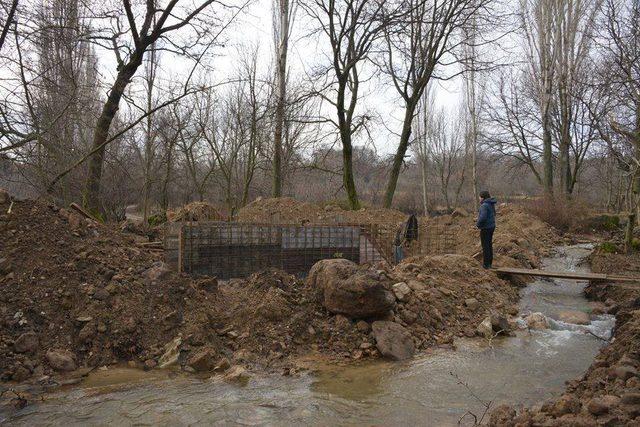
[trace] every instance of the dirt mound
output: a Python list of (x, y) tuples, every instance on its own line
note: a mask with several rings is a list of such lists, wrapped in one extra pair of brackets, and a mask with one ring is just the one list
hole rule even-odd
[[(511, 204), (499, 204), (497, 208), (496, 219), (497, 224), (494, 236), (494, 252), (500, 261), (499, 256), (509, 257), (516, 260), (519, 266), (530, 267), (538, 267), (542, 256), (549, 256), (549, 249), (559, 243), (560, 237), (551, 226), (525, 211), (522, 207)], [(419, 220), (420, 232), (428, 235), (433, 230), (447, 230), (447, 238), (451, 240), (442, 244), (450, 247), (450, 252), (472, 256), (481, 252), (481, 248), (478, 231), (475, 225), (475, 215), (445, 215), (437, 217)]]
[(167, 217), (170, 222), (191, 221), (224, 221), (224, 216), (213, 206), (206, 202), (192, 202), (173, 211), (168, 212)]
[[(71, 353), (75, 365), (92, 367), (123, 361), (133, 360), (141, 363), (150, 360), (155, 361), (162, 353), (162, 347), (179, 333), (188, 330), (193, 334), (184, 340), (193, 343), (199, 340), (216, 340), (206, 330), (212, 307), (202, 302), (210, 298), (207, 292), (196, 288), (193, 282), (163, 269), (154, 255), (136, 247), (132, 238), (98, 224), (87, 221), (68, 211), (32, 201), (15, 202), (11, 214), (0, 217), (0, 256), (2, 260), (0, 304), (0, 374), (3, 380), (21, 380), (51, 372), (53, 364), (44, 357), (49, 351)], [(28, 351), (18, 351), (19, 342), (24, 335), (36, 337)]]
[(301, 225), (309, 223), (316, 223), (321, 212), (320, 208), (314, 204), (303, 202), (287, 197), (277, 198), (257, 199), (239, 210), (237, 219), (241, 222), (284, 224), (297, 224)]
[[(405, 260), (394, 268), (392, 274), (395, 280), (405, 284), (410, 290), (407, 295), (399, 299), (396, 311), (396, 321), (409, 328), (413, 335), (419, 337), (418, 347), (424, 348), (434, 344), (451, 343), (456, 336), (474, 336), (478, 325), (488, 316), (497, 315), (504, 317), (517, 314), (518, 291), (513, 285), (498, 278), (495, 274), (481, 268), (475, 259), (461, 255), (440, 255), (437, 256), (413, 257)], [(397, 290), (400, 286), (394, 285), (394, 290), (398, 296)]]
[(243, 222), (298, 224), (329, 224), (342, 223), (365, 224), (397, 224), (403, 222), (407, 217), (404, 213), (392, 209), (376, 208), (363, 208), (357, 211), (345, 210), (336, 205), (328, 204), (324, 208), (312, 203), (303, 202), (287, 197), (280, 198), (257, 199), (240, 210), (238, 214), (238, 221)]

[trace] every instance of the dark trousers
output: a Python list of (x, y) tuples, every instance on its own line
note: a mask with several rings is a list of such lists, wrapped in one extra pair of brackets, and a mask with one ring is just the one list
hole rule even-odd
[(487, 268), (491, 268), (493, 260), (493, 252), (492, 241), (495, 228), (489, 228), (485, 229), (480, 229), (480, 235), (482, 248), (483, 258), (483, 267)]

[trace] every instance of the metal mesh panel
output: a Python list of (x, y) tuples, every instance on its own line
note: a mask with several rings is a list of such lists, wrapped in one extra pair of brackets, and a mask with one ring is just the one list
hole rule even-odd
[[(304, 225), (278, 224), (258, 224), (227, 222), (182, 222), (168, 225), (165, 231), (165, 259), (173, 268), (190, 274), (214, 276), (223, 279), (245, 277), (264, 268), (276, 268), (301, 276), (306, 275), (312, 266), (321, 259), (344, 258), (360, 264), (373, 263), (385, 260), (390, 263), (394, 263), (394, 252), (393, 241), (399, 226), (395, 224), (370, 224), (366, 225), (350, 224)], [(421, 227), (418, 240), (410, 243), (404, 250), (405, 256), (448, 253), (455, 251), (452, 233), (448, 227)]]

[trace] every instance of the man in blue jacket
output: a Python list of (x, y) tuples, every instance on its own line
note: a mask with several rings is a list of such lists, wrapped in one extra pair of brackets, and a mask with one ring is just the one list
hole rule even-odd
[(483, 268), (488, 269), (492, 268), (493, 256), (492, 239), (496, 224), (495, 219), (495, 208), (496, 200), (490, 196), (488, 191), (485, 190), (480, 192), (480, 205), (477, 223), (477, 228), (480, 229), (480, 234), (483, 257)]

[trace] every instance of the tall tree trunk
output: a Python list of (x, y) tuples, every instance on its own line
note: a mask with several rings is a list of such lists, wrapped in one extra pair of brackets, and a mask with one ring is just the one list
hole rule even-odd
[(91, 157), (89, 164), (89, 170), (85, 188), (84, 205), (94, 214), (102, 212), (102, 206), (100, 198), (100, 189), (105, 151), (105, 143), (108, 139), (110, 127), (119, 108), (120, 101), (125, 90), (131, 79), (142, 62), (142, 53), (134, 55), (127, 64), (121, 67), (116, 79), (112, 87), (107, 100), (98, 119), (94, 132), (92, 147), (95, 152)]
[(384, 204), (382, 205), (386, 208), (390, 208), (392, 204), (401, 168), (408, 148), (412, 130), (412, 123), (419, 97), (415, 101), (411, 100), (407, 103), (399, 145), (395, 154), (391, 171), (385, 193)]
[(549, 128), (550, 126), (546, 118), (543, 128), (543, 182), (544, 192), (546, 196), (553, 196), (553, 160), (552, 143), (551, 132)]
[(286, 97), (286, 83), (287, 61), (289, 30), (289, 0), (278, 0), (279, 9), (279, 37), (277, 49), (277, 99), (275, 115), (274, 146), (273, 173), (273, 197), (282, 197), (283, 178), (282, 173), (283, 139), (283, 133), (285, 117)]
[[(342, 144), (343, 164), (343, 183), (347, 196), (350, 209), (355, 210), (360, 209), (360, 204), (355, 183), (353, 172), (353, 153), (352, 140), (351, 117), (351, 113), (346, 112), (345, 107), (345, 98), (347, 81), (345, 76), (339, 82), (337, 100), (338, 121), (340, 136)], [(357, 93), (351, 93), (353, 105), (357, 97)]]

